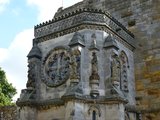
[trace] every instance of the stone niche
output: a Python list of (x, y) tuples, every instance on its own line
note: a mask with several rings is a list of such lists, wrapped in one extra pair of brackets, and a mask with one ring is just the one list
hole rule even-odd
[(95, 9), (83, 8), (72, 11), (72, 7), (67, 9), (68, 13), (62, 14), (66, 10), (61, 10), (57, 12), (53, 20), (39, 25), (35, 26), (35, 38), (33, 41), (33, 47), (28, 55), (28, 81), (26, 85), (26, 89), (22, 90), (20, 98), (16, 101), (19, 108), (19, 119), (24, 120), (84, 120), (130, 120), (128, 119), (136, 120), (135, 116), (136, 114), (135, 108), (135, 92), (134, 71), (133, 50), (135, 49), (134, 44), (134, 36), (123, 26), (106, 12), (102, 10)]

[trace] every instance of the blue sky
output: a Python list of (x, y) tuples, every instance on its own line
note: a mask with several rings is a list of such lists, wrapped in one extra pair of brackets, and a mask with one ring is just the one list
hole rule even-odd
[(16, 100), (20, 93), (21, 89), (25, 89), (25, 87), (27, 80), (27, 57), (26, 57), (30, 50), (32, 46), (32, 41), (34, 32), (33, 27), (38, 24), (44, 21), (46, 21), (52, 19), (57, 9), (63, 5), (63, 7), (67, 7), (82, 0), (30, 0), (0, 0), (0, 66), (6, 73), (8, 81), (13, 84), (16, 88), (18, 92), (18, 94), (14, 97), (14, 101)]
[(10, 3), (6, 4), (5, 8), (4, 9), (0, 14), (0, 21), (1, 27), (0, 32), (1, 34), (0, 39), (0, 47), (3, 48), (7, 48), (9, 46), (13, 39), (16, 34), (20, 32), (24, 29), (30, 28), (34, 26), (37, 22), (37, 14), (38, 10), (34, 7), (27, 5), (26, 1), (24, 0), (11, 0)]

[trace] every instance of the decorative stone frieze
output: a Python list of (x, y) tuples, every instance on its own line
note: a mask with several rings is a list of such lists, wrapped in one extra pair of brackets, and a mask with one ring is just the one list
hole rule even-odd
[[(113, 18), (105, 12), (100, 10), (88, 9), (84, 9), (78, 10), (78, 12), (74, 12), (67, 17), (61, 17), (61, 20), (60, 18), (52, 21), (53, 22), (48, 22), (45, 24), (36, 26), (35, 29), (35, 37), (36, 37), (38, 42), (41, 42), (38, 40), (49, 35), (57, 33), (61, 34), (63, 30), (69, 29), (82, 25), (88, 24), (98, 26), (99, 30), (101, 29), (101, 26), (105, 26), (104, 30), (105, 29), (109, 29), (114, 32), (132, 46), (134, 47), (134, 38), (133, 34), (130, 33), (126, 28)], [(73, 32), (80, 30), (81, 29), (75, 29)], [(58, 36), (54, 36), (54, 37), (58, 37), (59, 35)], [(62, 34), (66, 34), (68, 33), (64, 33)], [(52, 36), (51, 38), (53, 38)]]

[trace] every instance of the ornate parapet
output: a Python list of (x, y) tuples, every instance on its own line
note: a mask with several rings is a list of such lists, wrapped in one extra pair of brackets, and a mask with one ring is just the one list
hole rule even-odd
[(35, 26), (35, 41), (36, 43), (41, 42), (67, 34), (78, 31), (82, 29), (94, 29), (98, 30), (109, 31), (114, 33), (122, 39), (127, 43), (134, 48), (135, 46), (134, 39), (134, 35), (129, 31), (121, 24), (107, 12), (100, 10), (96, 9), (82, 8), (81, 8), (68, 13), (67, 13), (64, 15), (57, 17), (54, 18), (48, 22)]

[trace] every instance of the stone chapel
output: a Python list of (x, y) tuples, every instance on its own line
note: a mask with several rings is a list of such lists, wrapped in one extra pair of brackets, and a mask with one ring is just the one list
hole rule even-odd
[(27, 57), (28, 57), (28, 80), (26, 85), (26, 89), (22, 90), (20, 97), (17, 101), (17, 105), (19, 106), (19, 119), (22, 120), (138, 120), (139, 118), (137, 112), (134, 108), (136, 107), (135, 92), (134, 59), (135, 39), (133, 34), (128, 30), (105, 10), (95, 3), (99, 0), (83, 0), (83, 1), (65, 9), (59, 8), (52, 20), (40, 24), (34, 27), (34, 33), (33, 46)]

